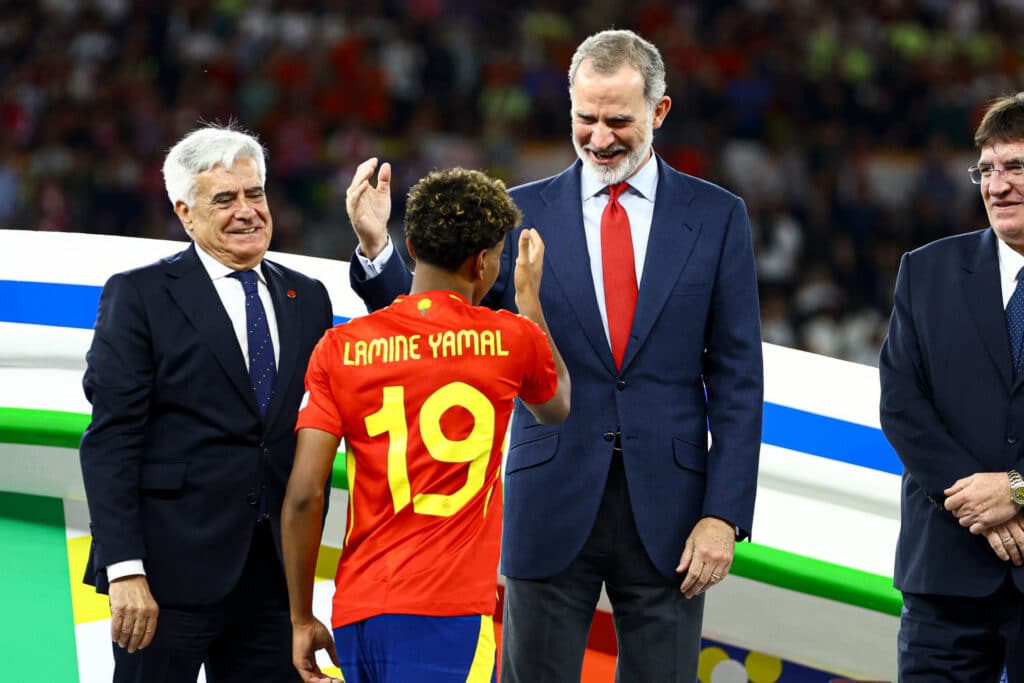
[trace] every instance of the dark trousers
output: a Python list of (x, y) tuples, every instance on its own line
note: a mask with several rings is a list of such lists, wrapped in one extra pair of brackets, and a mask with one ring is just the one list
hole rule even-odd
[(617, 683), (690, 683), (696, 679), (704, 601), (703, 595), (688, 600), (678, 591), (682, 579), (668, 579), (658, 572), (650, 561), (636, 530), (621, 459), (615, 456), (594, 527), (580, 554), (566, 570), (547, 580), (529, 580), (506, 577), (501, 672), (502, 683), (570, 683), (580, 679), (589, 630), (603, 582), (611, 602), (618, 643)]
[(258, 523), (244, 569), (238, 584), (224, 600), (214, 605), (188, 607), (161, 605), (154, 639), (148, 647), (133, 654), (113, 643), (115, 666), (114, 683), (195, 683), (201, 667), (204, 663), (207, 683), (239, 683), (255, 681), (270, 683), (295, 683), (301, 680), (291, 662), (291, 630), (287, 592), (282, 568), (274, 548), (269, 522)]
[(1023, 644), (1021, 630), (1024, 606), (1024, 599), (1009, 577), (995, 594), (980, 598), (973, 598), (905, 593), (898, 642), (899, 682), (906, 683), (960, 682), (982, 683), (998, 681), (1005, 663), (1010, 683), (1024, 683), (1024, 654), (1019, 646)]

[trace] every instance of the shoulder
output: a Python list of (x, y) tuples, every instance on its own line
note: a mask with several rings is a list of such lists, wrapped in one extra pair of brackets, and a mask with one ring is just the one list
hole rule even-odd
[(919, 263), (923, 263), (963, 258), (972, 254), (981, 246), (983, 240), (992, 239), (992, 246), (995, 247), (994, 237), (989, 234), (990, 228), (944, 237), (919, 247), (907, 253), (907, 258)]
[(744, 205), (741, 197), (717, 184), (701, 178), (684, 173), (673, 168), (661, 158), (657, 157), (659, 165), (658, 193), (666, 192), (674, 196), (684, 195), (690, 193), (696, 202), (727, 206)]
[(152, 283), (161, 281), (171, 271), (186, 272), (191, 267), (200, 265), (198, 259), (193, 250), (190, 248), (162, 258), (154, 262), (111, 275), (107, 281), (106, 286), (110, 287), (128, 283), (137, 288), (144, 288)]
[(574, 186), (578, 188), (581, 163), (577, 161), (561, 172), (553, 175), (513, 187), (509, 190), (509, 194), (518, 201), (541, 195), (551, 190), (560, 191), (566, 188)]

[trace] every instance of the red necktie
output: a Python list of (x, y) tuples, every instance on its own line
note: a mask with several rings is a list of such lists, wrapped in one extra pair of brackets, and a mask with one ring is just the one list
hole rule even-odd
[(630, 332), (636, 305), (638, 288), (634, 262), (634, 255), (628, 216), (617, 199), (629, 186), (626, 182), (608, 185), (609, 199), (601, 218), (601, 240), (602, 262), (606, 308), (611, 347), (617, 369), (621, 367)]

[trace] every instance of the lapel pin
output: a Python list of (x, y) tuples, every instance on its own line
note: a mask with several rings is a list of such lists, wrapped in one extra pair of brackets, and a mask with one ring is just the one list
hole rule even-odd
[(286, 294), (288, 298), (292, 299), (296, 298), (296, 294), (295, 290), (291, 289), (287, 290)]

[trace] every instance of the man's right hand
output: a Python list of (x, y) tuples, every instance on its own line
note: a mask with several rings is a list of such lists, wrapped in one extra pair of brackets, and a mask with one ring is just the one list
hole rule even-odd
[(151, 643), (156, 631), (159, 608), (149, 589), (148, 582), (144, 575), (133, 575), (114, 580), (109, 584), (109, 595), (111, 614), (111, 639), (121, 647), (126, 648), (130, 654), (146, 647)]
[(346, 208), (349, 219), (358, 238), (361, 252), (367, 258), (372, 260), (385, 248), (388, 242), (387, 224), (391, 213), (390, 182), (391, 178), (391, 165), (386, 162), (380, 165), (376, 187), (371, 186), (370, 182), (378, 164), (378, 158), (370, 158), (360, 164), (357, 168), (346, 194)]

